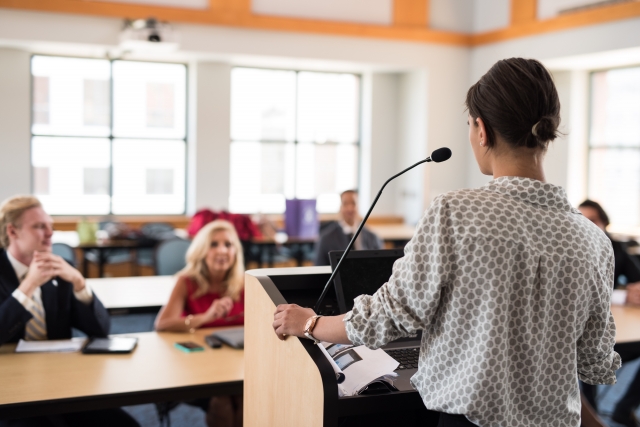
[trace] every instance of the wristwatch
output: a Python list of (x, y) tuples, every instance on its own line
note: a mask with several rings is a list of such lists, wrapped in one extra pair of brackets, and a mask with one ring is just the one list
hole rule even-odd
[(314, 315), (308, 319), (305, 325), (304, 331), (304, 335), (309, 339), (314, 341), (315, 344), (318, 344), (320, 341), (315, 338), (312, 334), (313, 330), (316, 325), (317, 321), (323, 315)]

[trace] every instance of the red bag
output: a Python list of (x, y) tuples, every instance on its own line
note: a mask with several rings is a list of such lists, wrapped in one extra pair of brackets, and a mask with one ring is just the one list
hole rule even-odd
[(243, 241), (248, 241), (253, 238), (261, 236), (261, 232), (248, 215), (240, 214), (232, 214), (225, 211), (219, 212), (215, 212), (209, 209), (203, 209), (195, 213), (187, 229), (189, 236), (193, 238), (205, 225), (217, 219), (225, 220), (231, 222), (234, 226), (240, 240)]

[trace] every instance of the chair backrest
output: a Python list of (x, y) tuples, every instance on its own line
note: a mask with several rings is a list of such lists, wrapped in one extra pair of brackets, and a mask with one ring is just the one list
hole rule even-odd
[(155, 263), (156, 275), (172, 275), (176, 273), (186, 266), (185, 256), (188, 248), (191, 242), (184, 239), (177, 238), (164, 241), (156, 248), (155, 255)]
[(75, 250), (69, 245), (65, 243), (52, 243), (52, 252), (57, 255), (61, 257), (75, 267), (77, 267)]
[(149, 238), (154, 239), (158, 241), (167, 240), (171, 239), (175, 237), (174, 228), (171, 224), (165, 223), (145, 223), (140, 229), (143, 236)]

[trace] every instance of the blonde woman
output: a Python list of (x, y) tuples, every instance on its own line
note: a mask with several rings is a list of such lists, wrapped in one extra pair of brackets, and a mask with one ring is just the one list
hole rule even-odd
[[(177, 274), (178, 279), (168, 302), (160, 311), (155, 323), (156, 331), (166, 331), (187, 332), (197, 328), (238, 325), (244, 325), (244, 266), (242, 246), (232, 224), (223, 220), (216, 220), (203, 227), (195, 237), (186, 254), (187, 266)], [(242, 395), (236, 396), (219, 396), (209, 399), (200, 399), (187, 403), (200, 407), (207, 412), (206, 421), (208, 426), (225, 427), (242, 426)]]
[(196, 328), (238, 325), (244, 325), (244, 267), (242, 246), (232, 224), (222, 220), (216, 220), (203, 227), (195, 237), (186, 254), (187, 266), (177, 274), (178, 279), (168, 302), (160, 311), (155, 323), (156, 331), (189, 331)]

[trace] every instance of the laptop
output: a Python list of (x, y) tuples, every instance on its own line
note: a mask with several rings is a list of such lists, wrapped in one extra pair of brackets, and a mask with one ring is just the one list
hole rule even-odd
[(220, 331), (216, 332), (212, 334), (213, 336), (222, 342), (234, 348), (239, 349), (244, 349), (244, 327), (240, 327), (238, 328), (227, 329)]
[[(372, 295), (390, 278), (395, 261), (404, 256), (404, 249), (388, 249), (384, 250), (371, 250), (351, 251), (343, 262), (342, 266), (334, 278), (334, 285), (340, 313), (344, 314), (353, 308), (353, 302), (356, 297), (363, 294)], [(402, 364), (397, 368), (398, 377), (395, 382), (395, 386), (401, 391), (414, 390), (409, 379), (417, 372), (417, 362), (422, 334), (420, 330), (416, 335), (395, 340), (382, 347), (386, 352)], [(335, 269), (344, 251), (330, 251), (329, 254), (332, 271)]]

